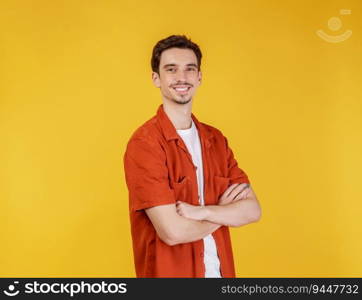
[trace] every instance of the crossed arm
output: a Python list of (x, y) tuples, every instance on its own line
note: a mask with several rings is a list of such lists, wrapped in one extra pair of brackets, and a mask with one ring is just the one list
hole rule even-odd
[[(231, 226), (236, 227), (248, 224), (259, 220), (261, 214), (261, 210), (257, 199), (252, 189), (245, 184), (234, 184), (227, 188), (219, 200), (218, 205), (202, 206), (196, 206), (181, 202), (171, 204), (157, 205), (143, 209), (144, 202), (139, 200), (147, 198), (157, 201), (158, 195), (170, 194), (168, 183), (168, 170), (165, 164), (165, 155), (163, 150), (157, 142), (143, 137), (139, 137), (131, 140), (127, 146), (127, 150), (124, 157), (125, 171), (127, 183), (130, 190), (137, 195), (134, 199), (138, 199), (135, 203), (137, 207), (144, 210), (152, 223), (160, 239), (169, 245), (173, 245), (190, 242), (202, 239), (222, 226)], [(245, 177), (239, 168), (225, 137), (224, 136), (225, 154), (227, 160), (228, 172), (227, 177), (231, 179), (235, 182), (241, 182)]]
[(258, 221), (260, 219), (261, 211), (259, 203), (253, 190), (249, 185), (250, 184), (233, 184), (226, 190), (219, 200), (219, 205), (195, 206), (181, 201), (177, 201), (177, 212), (184, 217), (196, 220), (205, 220), (225, 226), (237, 227)]
[(226, 190), (220, 198), (218, 205), (198, 206), (191, 205), (185, 202), (177, 201), (176, 205), (171, 204), (152, 207), (145, 210), (147, 214), (154, 226), (159, 237), (167, 244), (172, 246), (177, 244), (186, 243), (202, 239), (207, 235), (213, 232), (223, 225), (226, 226), (239, 227), (259, 220), (261, 215), (261, 209), (255, 194), (250, 186), (246, 184), (233, 184)]

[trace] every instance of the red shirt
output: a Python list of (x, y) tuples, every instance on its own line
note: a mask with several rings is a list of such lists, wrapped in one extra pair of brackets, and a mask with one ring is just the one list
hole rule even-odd
[[(129, 208), (135, 265), (137, 277), (205, 277), (205, 269), (203, 257), (204, 247), (203, 240), (170, 246), (163, 242), (158, 236), (144, 209), (162, 204), (175, 204), (179, 200), (195, 205), (199, 205), (196, 170), (186, 146), (165, 112), (161, 103), (156, 115), (146, 122), (134, 132), (128, 143), (124, 158), (124, 164), (126, 181), (129, 192)], [(198, 130), (202, 150), (204, 183), (204, 195), (205, 205), (217, 205), (220, 197), (229, 185), (236, 183), (250, 183), (246, 174), (239, 167), (228, 144), (227, 140), (219, 130), (209, 125), (199, 122), (193, 114), (190, 114)], [(220, 262), (221, 277), (235, 277), (235, 273), (232, 249), (228, 226), (222, 226), (212, 233), (215, 241)]]

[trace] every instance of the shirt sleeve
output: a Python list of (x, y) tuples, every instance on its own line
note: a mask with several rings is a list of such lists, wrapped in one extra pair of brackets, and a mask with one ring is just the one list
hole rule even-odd
[(250, 184), (249, 178), (248, 177), (246, 173), (240, 168), (239, 167), (232, 150), (229, 146), (227, 138), (224, 136), (227, 154), (228, 174), (228, 176), (230, 180), (230, 184), (239, 183), (246, 183)]
[(137, 138), (129, 141), (124, 157), (124, 167), (126, 182), (129, 193), (129, 204), (130, 210), (134, 211), (165, 204), (176, 204), (174, 193), (169, 184), (169, 180), (168, 171), (166, 163), (166, 157), (162, 148), (162, 147), (155, 142)]

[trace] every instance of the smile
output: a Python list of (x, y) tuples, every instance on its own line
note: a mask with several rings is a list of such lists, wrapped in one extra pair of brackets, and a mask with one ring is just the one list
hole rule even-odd
[(190, 87), (173, 87), (174, 90), (180, 93), (187, 92), (189, 91)]

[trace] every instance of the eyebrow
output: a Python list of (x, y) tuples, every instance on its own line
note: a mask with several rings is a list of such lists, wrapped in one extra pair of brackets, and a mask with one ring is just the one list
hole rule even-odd
[[(175, 64), (167, 64), (162, 67), (165, 69), (168, 67), (173, 66), (178, 66)], [(193, 66), (197, 68), (198, 67), (197, 64), (193, 63), (190, 63), (185, 66)]]

